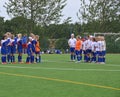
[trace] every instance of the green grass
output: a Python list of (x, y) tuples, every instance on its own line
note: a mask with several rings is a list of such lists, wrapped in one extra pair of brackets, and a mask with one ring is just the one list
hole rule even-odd
[[(120, 90), (112, 89), (109, 87), (120, 89), (120, 54), (111, 54), (107, 55), (107, 57), (106, 64), (102, 65), (103, 64), (84, 63), (80, 63), (70, 62), (68, 61), (70, 60), (69, 55), (57, 55), (51, 54), (53, 55), (42, 55), (42, 63), (38, 64), (13, 64), (1, 65), (0, 63), (0, 97), (120, 97)], [(101, 87), (92, 86), (94, 85), (104, 86), (106, 87)], [(83, 84), (77, 84), (73, 82), (82, 83)], [(85, 83), (89, 84), (91, 85), (85, 85), (87, 84)], [(24, 59), (25, 61), (25, 57), (24, 55)], [(50, 78), (48, 79), (44, 79), (46, 78)], [(72, 81), (72, 82), (68, 82), (68, 81)], [(45, 78), (41, 78), (42, 77), (43, 77)]]

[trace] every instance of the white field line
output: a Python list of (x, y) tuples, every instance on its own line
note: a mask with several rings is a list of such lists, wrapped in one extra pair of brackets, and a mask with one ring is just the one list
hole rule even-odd
[(111, 72), (120, 72), (120, 70), (114, 70), (100, 69), (82, 69), (68, 68), (54, 68), (40, 67), (32, 67), (18, 66), (2, 66), (1, 64), (0, 68), (12, 68), (25, 69), (35, 69), (48, 70), (53, 70), (66, 71), (98, 71)]
[[(120, 67), (120, 64), (102, 64), (92, 63), (88, 63), (80, 62), (82, 63), (77, 63), (75, 64), (80, 64), (91, 65), (104, 66), (112, 66), (115, 67), (113, 66), (117, 67), (116, 66)], [(64, 61), (52, 61), (46, 60), (42, 60), (42, 62), (46, 62), (57, 63), (71, 63), (72, 64), (76, 62)]]

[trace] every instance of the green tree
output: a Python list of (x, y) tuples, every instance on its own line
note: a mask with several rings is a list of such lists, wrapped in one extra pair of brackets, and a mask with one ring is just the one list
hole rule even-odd
[(29, 19), (27, 19), (21, 16), (17, 17), (15, 17), (10, 20), (7, 20), (5, 23), (5, 31), (8, 32), (12, 32), (16, 34), (17, 33), (22, 33), (22, 34), (26, 33), (30, 33), (31, 30), (29, 28), (31, 24), (31, 20)]
[[(98, 28), (100, 32), (104, 32), (109, 31), (111, 30), (110, 23), (112, 21), (117, 20), (119, 16), (120, 4), (120, 0), (89, 0), (85, 1), (87, 0), (80, 0), (81, 4), (81, 6), (78, 13), (77, 14), (77, 15), (81, 22), (82, 21), (83, 23), (87, 22), (86, 23), (90, 22), (94, 23), (93, 22), (95, 23), (94, 26)], [(95, 24), (99, 22), (99, 25), (97, 25)], [(86, 1), (90, 1), (88, 2)]]
[(34, 26), (32, 25), (36, 23), (42, 25), (47, 25), (53, 23), (58, 23), (60, 22), (60, 18), (62, 15), (62, 10), (65, 6), (66, 4), (66, 0), (8, 0), (10, 1), (5, 3), (5, 7), (7, 10), (7, 12), (8, 14), (16, 17), (17, 16), (23, 16), (25, 18), (31, 19), (32, 23), (31, 24), (31, 29), (32, 31)]

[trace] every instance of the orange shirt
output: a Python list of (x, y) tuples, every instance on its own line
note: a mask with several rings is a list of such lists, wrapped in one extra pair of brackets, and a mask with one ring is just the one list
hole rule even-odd
[(80, 50), (82, 46), (82, 41), (81, 40), (77, 40), (76, 43), (75, 50)]
[(37, 52), (41, 51), (40, 50), (40, 44), (38, 40), (35, 46), (36, 53)]

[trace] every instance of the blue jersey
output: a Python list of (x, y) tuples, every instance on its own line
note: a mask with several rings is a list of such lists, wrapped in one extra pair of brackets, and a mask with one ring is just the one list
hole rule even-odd
[(22, 40), (21, 39), (17, 39), (17, 47), (18, 53), (22, 53)]
[(16, 45), (17, 43), (17, 39), (19, 38), (16, 37), (14, 39)]
[(27, 42), (27, 38), (28, 40), (27, 36), (23, 36), (22, 39), (22, 44), (26, 44)]
[(37, 42), (36, 40), (32, 40), (31, 44), (32, 42), (32, 52), (35, 52), (35, 46)]
[(32, 54), (32, 46), (31, 42), (28, 42), (27, 47), (27, 54), (30, 55)]
[(7, 46), (10, 41), (10, 39), (5, 39), (7, 40), (1, 40), (1, 54), (6, 55), (7, 53)]
[(11, 39), (8, 40), (10, 40), (7, 46), (7, 54), (10, 55), (11, 53)]
[(11, 40), (11, 52), (13, 55), (16, 51), (16, 41), (15, 40)]

